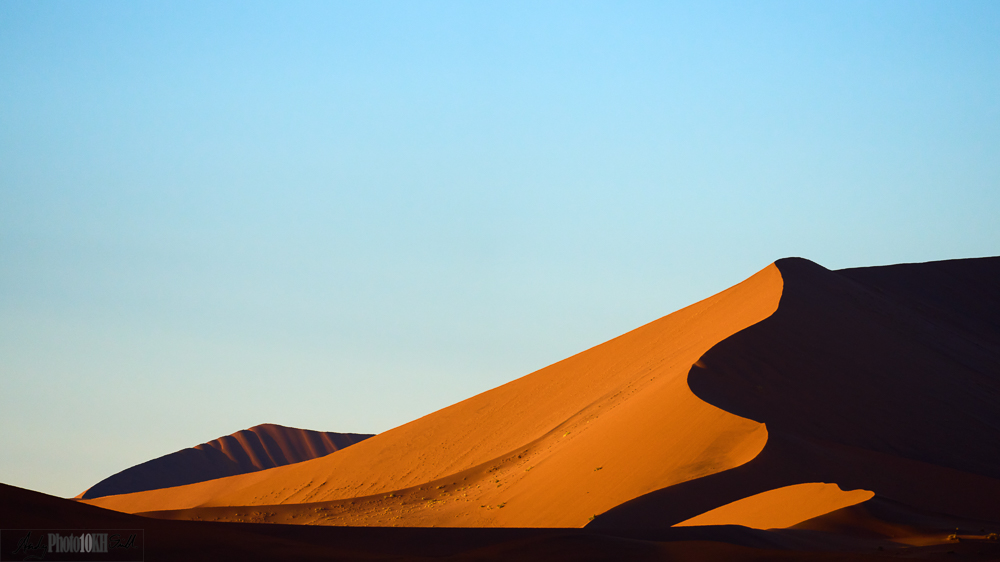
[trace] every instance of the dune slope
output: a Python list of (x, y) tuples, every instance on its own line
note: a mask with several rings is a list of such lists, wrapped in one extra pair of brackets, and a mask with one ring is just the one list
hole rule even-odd
[(179, 486), (296, 463), (320, 457), (367, 439), (373, 435), (314, 431), (286, 427), (274, 424), (262, 424), (191, 448), (187, 448), (134, 466), (106, 478), (78, 496), (87, 499)]
[(180, 487), (86, 500), (97, 505), (128, 512), (171, 512), (185, 518), (358, 525), (576, 527), (623, 502), (661, 489), (733, 469), (755, 458), (769, 439), (765, 426), (706, 403), (690, 391), (686, 378), (693, 364), (717, 343), (767, 318), (777, 309), (783, 286), (782, 275), (774, 264), (732, 288), (556, 364), (325, 457), (286, 466)]

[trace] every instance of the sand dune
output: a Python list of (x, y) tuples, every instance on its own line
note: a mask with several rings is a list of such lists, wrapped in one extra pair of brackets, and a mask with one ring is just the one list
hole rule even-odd
[(896, 514), (937, 513), (947, 520), (997, 521), (1000, 480), (1000, 258), (830, 271), (804, 259), (780, 260), (733, 288), (546, 368), (338, 452), (301, 463), (184, 486), (87, 500), (95, 505), (163, 518), (339, 525), (579, 527), (610, 532), (663, 532), (675, 525), (704, 523), (776, 527), (800, 526), (840, 512), (852, 503), (891, 502)]
[(842, 491), (836, 484), (820, 483), (807, 483), (778, 488), (735, 501), (676, 524), (677, 527), (715, 525), (739, 525), (759, 529), (786, 528), (868, 500), (874, 496), (873, 492), (865, 490)]
[(367, 439), (372, 435), (323, 432), (292, 428), (273, 424), (262, 424), (194, 447), (185, 449), (136, 465), (103, 480), (77, 497), (87, 499), (184, 485), (296, 463), (320, 457)]
[[(740, 466), (756, 456), (768, 438), (764, 425), (730, 414), (699, 399), (688, 389), (687, 374), (692, 364), (715, 344), (775, 312), (783, 285), (778, 268), (771, 266), (733, 288), (554, 365), (320, 459), (184, 487), (87, 500), (94, 504), (132, 513), (214, 506), (254, 506), (305, 504), (296, 520), (315, 523), (477, 526), (582, 526), (597, 514), (645, 493)], [(364, 497), (343, 517), (329, 516), (332, 510), (317, 511), (316, 503), (349, 501)], [(238, 509), (230, 515), (254, 513), (264, 522), (275, 509)]]

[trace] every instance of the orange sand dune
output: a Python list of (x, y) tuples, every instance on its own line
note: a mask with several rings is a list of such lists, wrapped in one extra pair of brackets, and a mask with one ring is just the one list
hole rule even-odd
[[(752, 525), (787, 526), (858, 500), (857, 494), (814, 488), (810, 483), (831, 482), (846, 490), (863, 490), (915, 512), (937, 513), (947, 520), (998, 521), (1000, 500), (1000, 257), (833, 271), (803, 259), (780, 260), (731, 289), (549, 367), (328, 456), (287, 466), (180, 487), (86, 500), (107, 508), (168, 518), (344, 525), (578, 527), (604, 532), (667, 532), (673, 525), (754, 507), (754, 517), (727, 520)], [(781, 500), (791, 495), (798, 502), (795, 517)]]
[(874, 496), (873, 492), (862, 490), (843, 491), (836, 484), (820, 483), (807, 483), (778, 488), (735, 501), (679, 523), (674, 526), (739, 525), (759, 529), (786, 528), (837, 510), (869, 500)]
[[(478, 526), (583, 526), (595, 515), (649, 492), (730, 469), (752, 460), (764, 446), (768, 433), (763, 425), (726, 412), (699, 399), (687, 387), (687, 373), (698, 358), (722, 340), (768, 317), (775, 311), (782, 293), (782, 276), (773, 264), (735, 287), (556, 364), (325, 457), (277, 468), (180, 487), (86, 500), (96, 505), (132, 513), (216, 506), (250, 506), (216, 518), (255, 517), (264, 521), (289, 504), (302, 504), (297, 514), (285, 515), (298, 523)], [(321, 510), (323, 503), (351, 506), (344, 517), (330, 516), (334, 509)]]
[(321, 457), (371, 437), (365, 434), (346, 434), (298, 429), (272, 424), (262, 424), (215, 440), (154, 459), (129, 468), (103, 480), (77, 497), (87, 499), (183, 485), (290, 464)]

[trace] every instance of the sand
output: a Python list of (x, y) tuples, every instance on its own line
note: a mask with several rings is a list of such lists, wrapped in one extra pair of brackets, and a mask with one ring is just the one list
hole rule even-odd
[(676, 524), (676, 527), (714, 525), (739, 525), (757, 529), (787, 528), (834, 511), (866, 501), (874, 497), (874, 493), (866, 490), (843, 491), (836, 484), (822, 483), (807, 483), (778, 488), (735, 501)]

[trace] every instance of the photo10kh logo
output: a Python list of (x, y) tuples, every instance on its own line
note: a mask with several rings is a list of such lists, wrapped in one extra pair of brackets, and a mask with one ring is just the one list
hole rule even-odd
[(70, 534), (66, 535), (51, 532), (47, 534), (47, 551), (50, 553), (108, 553), (109, 533), (82, 533), (79, 535)]
[(32, 560), (40, 561), (45, 560), (56, 562), (95, 561), (108, 562), (141, 562), (144, 557), (144, 531), (140, 529), (4, 529), (0, 531), (0, 562)]

